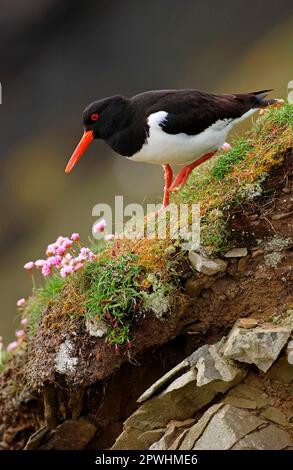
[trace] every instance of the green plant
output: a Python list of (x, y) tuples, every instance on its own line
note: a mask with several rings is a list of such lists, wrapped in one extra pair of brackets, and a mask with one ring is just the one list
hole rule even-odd
[(211, 175), (215, 177), (219, 181), (234, 169), (236, 165), (245, 159), (249, 153), (253, 151), (253, 145), (250, 139), (244, 138), (246, 137), (242, 137), (237, 140), (233, 146), (229, 151), (221, 153), (218, 158), (215, 162), (211, 169)]
[(23, 317), (28, 318), (28, 336), (31, 337), (36, 333), (43, 311), (48, 307), (48, 305), (57, 299), (65, 284), (66, 279), (60, 277), (60, 276), (56, 274), (45, 279), (44, 286), (33, 289), (33, 294), (27, 299), (23, 313)]
[(108, 326), (107, 340), (112, 344), (121, 346), (130, 341), (129, 336), (129, 331), (130, 323), (136, 311), (138, 304), (142, 298), (142, 291), (138, 284), (138, 278), (142, 271), (141, 267), (135, 264), (136, 255), (131, 254), (118, 256), (113, 259), (106, 258), (98, 263), (89, 263), (86, 267), (82, 275), (82, 283), (80, 287), (85, 299), (84, 304), (86, 308), (86, 316), (95, 319), (100, 319), (106, 322)]

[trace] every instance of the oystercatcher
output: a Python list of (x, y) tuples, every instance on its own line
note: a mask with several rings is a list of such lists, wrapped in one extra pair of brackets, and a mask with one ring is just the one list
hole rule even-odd
[[(266, 90), (244, 94), (213, 94), (191, 89), (184, 90), (168, 90), (144, 92), (129, 99), (123, 96), (118, 95), (95, 101), (88, 105), (83, 112), (84, 134), (64, 170), (68, 174), (94, 139), (102, 139), (117, 153), (137, 162), (143, 162), (162, 165), (165, 173), (165, 181), (163, 205), (165, 208), (169, 203), (169, 192), (180, 188), (184, 185), (193, 169), (213, 156), (220, 147), (225, 143), (228, 133), (235, 125), (254, 113), (257, 109), (280, 103), (281, 100), (265, 98), (270, 90)], [(172, 184), (173, 176), (171, 165), (183, 166)]]

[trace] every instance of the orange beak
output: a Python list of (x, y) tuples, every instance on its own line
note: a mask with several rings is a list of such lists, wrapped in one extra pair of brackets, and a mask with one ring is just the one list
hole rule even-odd
[(80, 141), (72, 155), (65, 169), (65, 172), (68, 173), (72, 170), (75, 165), (79, 160), (88, 147), (90, 143), (94, 140), (93, 131), (85, 131)]

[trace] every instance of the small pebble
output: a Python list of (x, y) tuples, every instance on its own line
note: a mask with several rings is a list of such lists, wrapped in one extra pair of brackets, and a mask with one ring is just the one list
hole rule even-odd
[(293, 212), (286, 212), (288, 213), (283, 213), (275, 214), (270, 218), (273, 220), (279, 220), (289, 217)]
[(249, 329), (257, 327), (259, 324), (258, 320), (251, 318), (243, 318), (239, 320), (238, 325), (240, 328)]
[(262, 255), (264, 253), (263, 250), (258, 249), (258, 250), (253, 251), (252, 253), (252, 257), (255, 258)]

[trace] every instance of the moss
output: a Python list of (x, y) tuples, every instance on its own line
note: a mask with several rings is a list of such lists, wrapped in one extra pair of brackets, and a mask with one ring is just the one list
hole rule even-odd
[(244, 137), (237, 139), (237, 145), (235, 145), (227, 152), (221, 154), (221, 158), (218, 158), (214, 164), (211, 169), (211, 174), (217, 181), (222, 179), (233, 170), (234, 167), (245, 159), (253, 150), (253, 145), (250, 139), (247, 139)]

